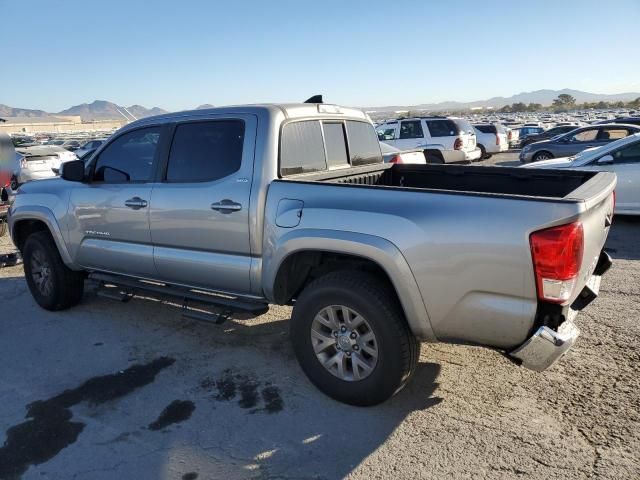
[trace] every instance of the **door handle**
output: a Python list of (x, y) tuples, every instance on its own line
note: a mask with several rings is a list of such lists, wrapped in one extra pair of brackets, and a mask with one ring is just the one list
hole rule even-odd
[(136, 196), (132, 198), (125, 201), (125, 206), (126, 206), (135, 210), (147, 207), (148, 204), (147, 201)]
[(224, 214), (228, 214), (234, 212), (242, 210), (242, 205), (233, 201), (228, 199), (225, 199), (211, 204), (211, 209), (218, 211)]

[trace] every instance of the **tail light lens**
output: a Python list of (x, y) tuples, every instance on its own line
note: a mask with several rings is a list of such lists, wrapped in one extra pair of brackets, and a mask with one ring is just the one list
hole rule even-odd
[(463, 142), (462, 139), (458, 138), (457, 137), (454, 143), (454, 149), (457, 150), (461, 150), (463, 146)]
[(395, 155), (390, 161), (390, 163), (395, 164), (403, 164), (402, 159), (400, 155)]
[(512, 131), (508, 131), (508, 139), (509, 141), (512, 140)]
[(614, 189), (612, 196), (613, 196), (613, 210), (615, 213), (616, 199), (616, 193)]
[(495, 144), (499, 146), (500, 144), (500, 139), (498, 134), (496, 134), (495, 137), (496, 137)]
[(549, 228), (535, 232), (530, 235), (530, 242), (535, 274), (538, 299), (554, 303), (565, 303), (570, 299), (573, 293), (582, 261), (584, 248), (584, 237), (583, 228), (580, 222)]

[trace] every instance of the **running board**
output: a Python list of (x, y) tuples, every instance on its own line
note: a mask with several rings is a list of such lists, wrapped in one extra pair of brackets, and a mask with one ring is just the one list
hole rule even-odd
[[(184, 287), (180, 287), (159, 282), (155, 282), (102, 273), (91, 273), (88, 278), (97, 282), (102, 288), (97, 293), (102, 296), (124, 302), (128, 301), (137, 290), (171, 296), (181, 299), (183, 315), (187, 317), (217, 324), (223, 323), (235, 312), (249, 313), (253, 316), (261, 315), (269, 311), (269, 304), (261, 302), (243, 300), (236, 298), (202, 292)], [(197, 311), (188, 305), (189, 300), (204, 303), (222, 309), (222, 314)], [(112, 292), (105, 289), (106, 285), (112, 285), (119, 287), (122, 291)]]

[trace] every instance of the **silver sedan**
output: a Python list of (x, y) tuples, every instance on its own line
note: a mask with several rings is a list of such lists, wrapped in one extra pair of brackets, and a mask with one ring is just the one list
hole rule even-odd
[(613, 142), (601, 147), (585, 150), (572, 157), (541, 161), (523, 166), (523, 168), (535, 168), (562, 169), (567, 168), (585, 170), (608, 171), (616, 173), (618, 178), (616, 190), (616, 205), (615, 210), (617, 214), (640, 215), (640, 132)]

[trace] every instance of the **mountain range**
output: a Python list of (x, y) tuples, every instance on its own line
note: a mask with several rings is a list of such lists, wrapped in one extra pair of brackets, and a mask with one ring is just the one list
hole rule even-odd
[[(519, 102), (526, 103), (538, 103), (544, 106), (551, 105), (554, 99), (561, 94), (568, 94), (574, 97), (578, 103), (603, 101), (607, 102), (630, 101), (640, 97), (640, 93), (636, 92), (613, 94), (600, 94), (571, 89), (553, 90), (546, 89), (519, 93), (508, 97), (494, 97), (488, 99), (468, 102), (448, 101), (437, 103), (427, 103), (416, 105), (403, 105), (368, 107), (362, 107), (365, 111), (374, 111), (419, 110), (440, 111), (453, 110), (457, 111), (480, 107), (500, 108), (504, 106)], [(80, 104), (59, 112), (49, 112), (33, 109), (15, 108), (0, 104), (0, 118), (11, 117), (54, 117), (58, 115), (80, 115), (83, 121), (121, 119), (130, 114), (138, 118), (167, 113), (167, 111), (159, 107), (147, 108), (141, 105), (133, 105), (126, 108), (112, 102), (101, 100), (96, 100), (91, 103)], [(214, 107), (209, 104), (204, 104), (197, 107), (198, 109)]]
[(126, 117), (131, 121), (130, 115), (139, 118), (167, 113), (167, 111), (158, 107), (149, 108), (139, 105), (133, 105), (125, 108), (112, 102), (101, 100), (96, 100), (89, 104), (85, 103), (71, 107), (59, 112), (46, 112), (42, 110), (15, 108), (0, 104), (0, 118), (11, 117), (25, 117), (36, 118), (62, 116), (81, 116), (82, 121), (122, 119)]
[(481, 107), (485, 108), (490, 107), (495, 109), (515, 103), (521, 102), (526, 104), (533, 103), (538, 103), (544, 106), (552, 105), (554, 99), (561, 94), (567, 94), (573, 96), (578, 104), (588, 102), (590, 103), (602, 101), (607, 102), (630, 101), (640, 97), (640, 92), (631, 92), (615, 94), (600, 94), (565, 88), (560, 90), (545, 89), (528, 92), (523, 92), (507, 97), (494, 97), (484, 100), (466, 102), (448, 101), (407, 106), (403, 105), (371, 107), (363, 108), (368, 111), (384, 111), (405, 110), (409, 109), (437, 111), (456, 110), (462, 110)]

